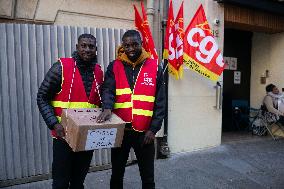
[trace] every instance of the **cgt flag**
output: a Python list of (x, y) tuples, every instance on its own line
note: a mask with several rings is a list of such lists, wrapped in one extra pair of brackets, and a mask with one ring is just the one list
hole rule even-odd
[(185, 32), (184, 45), (184, 54), (183, 56), (185, 64), (191, 69), (196, 72), (213, 81), (217, 81), (224, 69), (225, 64), (224, 64), (222, 55), (219, 49), (218, 50), (218, 45), (214, 38), (212, 34), (207, 20), (205, 14), (202, 4), (198, 9), (190, 23)]
[(152, 35), (147, 18), (147, 17), (143, 3), (141, 2), (142, 13), (143, 15), (143, 20), (141, 17), (135, 5), (132, 6), (134, 6), (135, 16), (135, 25), (137, 29), (141, 33), (143, 42), (143, 47), (151, 56), (151, 58), (159, 60), (158, 59), (158, 55), (156, 50), (155, 47)]
[(173, 8), (172, 1), (170, 1), (168, 16), (165, 38), (163, 57), (164, 59), (168, 59), (168, 67), (169, 73), (173, 75), (177, 79), (181, 78), (183, 74), (182, 63), (183, 65), (183, 40), (184, 34), (183, 25), (184, 27), (183, 20), (183, 1), (180, 7), (179, 11), (175, 20), (174, 19)]
[(178, 12), (175, 22), (175, 27), (176, 51), (176, 63), (180, 79), (181, 78), (183, 77), (183, 65), (182, 67), (183, 61), (183, 47), (184, 31), (183, 6), (183, 1)]
[(172, 1), (170, 1), (170, 5), (169, 6), (167, 24), (166, 29), (164, 46), (163, 59), (168, 59), (168, 72), (174, 76), (175, 76), (176, 79), (179, 79), (178, 69), (176, 65), (176, 57), (175, 55), (176, 41), (174, 36), (175, 32), (175, 27), (174, 18)]

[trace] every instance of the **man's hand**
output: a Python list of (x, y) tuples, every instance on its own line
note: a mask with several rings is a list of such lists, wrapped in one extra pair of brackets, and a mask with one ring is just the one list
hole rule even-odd
[(104, 109), (104, 111), (99, 115), (97, 119), (97, 123), (101, 123), (109, 119), (110, 119), (111, 115), (111, 109)]
[(58, 138), (62, 138), (65, 137), (65, 132), (64, 127), (60, 124), (58, 123), (54, 125), (54, 129)]
[(145, 133), (144, 142), (143, 144), (150, 144), (154, 142), (155, 136), (155, 134), (151, 131), (149, 130)]

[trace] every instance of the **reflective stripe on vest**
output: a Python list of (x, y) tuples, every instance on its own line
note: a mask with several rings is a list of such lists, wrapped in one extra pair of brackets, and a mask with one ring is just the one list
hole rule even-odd
[(99, 107), (97, 105), (86, 102), (69, 102), (55, 101), (51, 101), (51, 105), (54, 107), (65, 108), (95, 108)]
[(152, 117), (153, 113), (153, 111), (140, 109), (132, 109), (132, 113), (136, 115), (140, 115)]
[(116, 89), (116, 95), (121, 95), (128, 94), (132, 94), (132, 92), (130, 88), (126, 88), (122, 89)]
[[(155, 101), (155, 97), (151, 96), (141, 95), (135, 95), (133, 94), (131, 99), (134, 100), (144, 102), (153, 102)], [(125, 108), (132, 108), (133, 106), (133, 102), (124, 102), (120, 103), (115, 103), (114, 105), (114, 109)], [(143, 114), (135, 113), (138, 115), (150, 115), (147, 113)], [(144, 111), (141, 109), (139, 109), (139, 112)], [(120, 94), (123, 95), (125, 94)], [(134, 115), (134, 110), (133, 113)]]
[(131, 108), (132, 106), (132, 102), (125, 102), (121, 103), (115, 103), (114, 105), (114, 109), (125, 108)]
[(133, 95), (132, 98), (132, 100), (142, 101), (147, 102), (154, 102), (155, 101), (155, 97), (153, 96), (139, 95)]

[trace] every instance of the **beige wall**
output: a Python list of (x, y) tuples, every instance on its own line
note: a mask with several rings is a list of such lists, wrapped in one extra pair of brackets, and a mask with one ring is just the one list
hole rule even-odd
[(13, 12), (13, 1), (1, 0), (0, 1), (0, 16), (2, 17), (6, 17), (8, 18), (12, 16)]
[[(55, 19), (55, 24), (66, 25), (74, 25), (95, 27), (104, 28), (134, 28), (134, 13), (132, 4), (138, 2), (127, 0), (107, 0), (109, 1), (103, 0), (90, 1), (86, 0), (82, 1), (74, 0), (68, 0), (70, 1), (65, 1), (62, 4), (60, 9), (56, 15)], [(42, 5), (42, 7), (39, 7), (37, 17), (40, 19), (45, 17), (45, 14), (40, 14), (40, 10), (44, 10), (49, 5)], [(80, 8), (78, 12), (78, 7)]]
[(7, 18), (11, 19), (27, 21), (31, 21), (43, 23), (66, 25), (83, 26), (113, 28), (134, 28), (134, 23), (133, 25), (134, 18), (133, 3), (138, 5), (141, 1), (135, 0), (63, 0), (0, 0), (0, 18)]
[[(111, 28), (128, 29), (135, 28), (134, 23), (134, 12), (133, 5), (136, 4), (141, 14), (140, 4), (141, 0), (67, 0), (8, 0), (0, 0), (0, 19), (7, 19), (6, 22), (19, 22), (17, 21), (32, 23), (40, 23), (61, 25), (82, 26), (101, 28)], [(163, 0), (144, 0), (144, 4), (151, 27), (157, 50), (160, 55), (162, 53), (161, 46), (162, 42), (161, 33), (161, 16), (160, 11), (163, 6)]]
[[(251, 70), (251, 97), (250, 99), (252, 107), (259, 108), (262, 102), (262, 100), (265, 94), (265, 86), (270, 83), (274, 83), (279, 89), (284, 88), (284, 50), (283, 52), (284, 46), (284, 33), (274, 34), (254, 33), (252, 41), (252, 56), (251, 63), (252, 61)], [(270, 75), (267, 79), (265, 84), (260, 84), (260, 79), (261, 75), (265, 73), (266, 70), (269, 70)]]
[[(215, 146), (219, 145), (221, 141), (221, 118), (222, 114), (221, 110), (217, 110), (212, 106), (215, 106), (215, 91), (214, 87), (216, 83), (205, 78), (197, 74), (190, 70), (186, 69), (184, 72), (184, 78), (178, 81), (170, 77), (169, 86), (169, 120), (168, 141), (171, 152), (175, 153), (191, 151)], [(202, 1), (211, 29), (219, 30), (218, 44), (221, 49), (223, 48), (223, 30), (224, 26), (223, 17), (223, 8), (218, 5), (215, 1), (207, 0)], [(186, 0), (184, 3), (185, 28), (187, 26), (201, 2), (197, 0)], [(181, 1), (175, 1), (174, 6), (174, 12), (177, 13)], [(219, 26), (214, 26), (212, 23), (215, 18), (217, 18), (221, 21)]]

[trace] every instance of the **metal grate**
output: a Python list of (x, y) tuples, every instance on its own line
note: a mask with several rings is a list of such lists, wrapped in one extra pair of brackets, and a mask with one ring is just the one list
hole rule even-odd
[[(110, 61), (114, 60), (115, 56), (116, 47), (120, 44), (122, 35), (126, 30), (105, 28), (91, 28), (85, 27), (38, 25), (16, 24), (0, 24), (0, 71), (1, 75), (0, 88), (0, 154), (0, 181), (19, 179), (39, 175), (44, 175), (49, 174), (51, 170), (52, 154), (52, 144), (48, 129), (40, 115), (36, 103), (36, 94), (45, 74), (51, 66), (51, 64), (57, 61), (58, 57), (70, 57), (75, 48), (78, 36), (83, 33), (90, 33), (97, 37), (98, 57), (98, 61), (105, 71)], [(110, 150), (96, 150), (92, 162), (92, 167), (102, 166), (110, 165)], [(134, 160), (133, 150), (130, 159)]]

